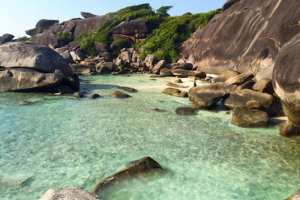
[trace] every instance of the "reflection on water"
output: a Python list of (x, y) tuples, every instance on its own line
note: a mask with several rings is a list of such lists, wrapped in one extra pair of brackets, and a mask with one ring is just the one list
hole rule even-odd
[[(170, 80), (161, 79), (151, 80), (145, 75), (127, 77), (123, 76), (98, 76), (80, 77), (86, 81), (81, 85), (83, 91), (87, 92), (86, 96), (95, 92), (104, 97), (92, 100), (85, 98), (75, 101), (68, 96), (57, 96), (41, 94), (11, 93), (0, 93), (0, 199), (30, 200), (39, 198), (50, 188), (59, 188), (76, 187), (89, 191), (103, 178), (121, 169), (129, 162), (149, 155), (170, 172), (157, 177), (127, 181), (100, 194), (105, 200), (116, 199), (201, 199), (205, 200), (210, 199), (284, 199), (299, 188), (300, 139), (296, 138), (289, 139), (280, 137), (278, 131), (273, 127), (261, 129), (248, 129), (236, 127), (230, 124), (231, 118), (224, 109), (213, 112), (198, 110), (195, 115), (182, 116), (175, 113), (176, 108), (189, 106), (189, 100), (162, 94), (161, 82), (165, 84)], [(110, 93), (116, 90), (118, 86), (133, 87), (140, 92), (129, 94), (133, 97), (129, 99), (114, 99), (109, 97)], [(22, 105), (22, 101), (31, 101), (36, 103), (28, 105)], [(159, 113), (153, 109), (165, 110)]]

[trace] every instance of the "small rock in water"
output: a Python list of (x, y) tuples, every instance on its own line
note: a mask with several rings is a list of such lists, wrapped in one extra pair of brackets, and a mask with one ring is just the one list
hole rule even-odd
[(187, 107), (179, 107), (181, 108), (177, 108), (175, 112), (177, 113), (175, 114), (182, 115), (191, 115), (195, 114), (195, 112), (199, 109)]
[(131, 97), (131, 96), (125, 93), (118, 91), (116, 91), (112, 93), (111, 92), (110, 97), (115, 98), (127, 98)]
[(85, 95), (79, 92), (77, 92), (73, 94), (74, 97), (79, 98), (83, 98), (84, 96)]
[(161, 110), (157, 108), (151, 110), (154, 110), (152, 111), (161, 112), (166, 112), (166, 110)]
[(120, 86), (116, 88), (129, 92), (133, 92), (131, 93), (137, 92), (137, 90), (133, 88), (128, 87), (124, 87)]
[(166, 76), (158, 75), (152, 75), (148, 78), (164, 78)]
[(100, 97), (100, 95), (98, 94), (92, 94), (87, 98), (91, 99), (95, 99)]
[(37, 102), (31, 101), (24, 101), (20, 104), (25, 105), (31, 105)]

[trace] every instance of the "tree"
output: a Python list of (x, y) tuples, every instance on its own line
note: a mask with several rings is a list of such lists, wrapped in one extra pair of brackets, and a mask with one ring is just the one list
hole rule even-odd
[(161, 17), (168, 17), (169, 16), (168, 11), (174, 7), (172, 6), (164, 6), (160, 7), (159, 9), (157, 9), (156, 13)]

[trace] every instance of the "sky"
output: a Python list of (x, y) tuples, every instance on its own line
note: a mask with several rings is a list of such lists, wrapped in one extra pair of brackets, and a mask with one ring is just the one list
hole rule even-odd
[(98, 15), (103, 15), (110, 12), (115, 12), (124, 7), (146, 3), (149, 3), (153, 9), (157, 9), (162, 6), (168, 6), (170, 5), (175, 6), (168, 12), (172, 16), (181, 15), (188, 12), (195, 13), (207, 12), (219, 8), (221, 8), (226, 0), (209, 0), (211, 1), (203, 0), (150, 0), (152, 1), (134, 0), (127, 1), (121, 0), (48, 0), (9, 0), (11, 1), (4, 0), (0, 0), (1, 3), (0, 16), (1, 21), (0, 26), (0, 36), (6, 33), (9, 33), (15, 36), (15, 38), (26, 36), (25, 30), (35, 28), (36, 23), (41, 19), (51, 19), (58, 20), (61, 22), (69, 20), (73, 18), (77, 18), (81, 17), (80, 12), (89, 12)]

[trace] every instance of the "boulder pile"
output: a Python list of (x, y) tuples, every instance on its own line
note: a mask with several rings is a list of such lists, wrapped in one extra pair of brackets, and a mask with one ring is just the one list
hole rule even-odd
[(72, 70), (66, 61), (57, 53), (51, 48), (34, 44), (30, 42), (10, 42), (0, 46), (0, 92), (15, 91), (38, 91), (61, 92), (63, 93), (77, 91), (79, 90), (79, 81), (78, 77)]

